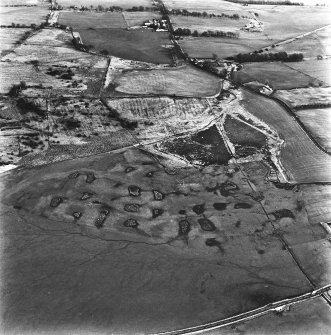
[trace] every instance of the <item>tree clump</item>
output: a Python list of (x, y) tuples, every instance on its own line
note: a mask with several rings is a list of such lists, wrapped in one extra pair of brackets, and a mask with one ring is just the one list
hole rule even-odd
[(233, 61), (241, 63), (250, 62), (257, 62), (276, 61), (291, 62), (295, 62), (302, 61), (303, 59), (303, 54), (301, 53), (297, 53), (287, 54), (286, 52), (270, 53), (260, 53), (255, 51), (254, 53), (249, 53), (245, 54), (239, 53), (238, 55), (231, 57), (226, 58)]

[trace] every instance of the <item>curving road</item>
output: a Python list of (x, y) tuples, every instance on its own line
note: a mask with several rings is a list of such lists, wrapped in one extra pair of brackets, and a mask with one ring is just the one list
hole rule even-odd
[(282, 300), (277, 302), (271, 303), (262, 307), (231, 317), (216, 321), (197, 326), (182, 329), (150, 334), (153, 335), (172, 335), (193, 334), (197, 334), (231, 325), (259, 317), (273, 311), (281, 310), (286, 307), (294, 304), (312, 299), (324, 295), (328, 296), (327, 292), (331, 290), (331, 285), (327, 285), (323, 287), (296, 297)]

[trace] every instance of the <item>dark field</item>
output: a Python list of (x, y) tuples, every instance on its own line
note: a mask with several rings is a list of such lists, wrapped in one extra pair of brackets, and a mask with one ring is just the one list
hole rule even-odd
[(131, 30), (113, 29), (80, 29), (79, 32), (84, 44), (89, 45), (93, 45), (97, 51), (106, 50), (111, 55), (122, 58), (127, 59), (160, 64), (171, 64), (171, 59), (170, 50), (162, 46), (171, 44), (167, 32), (153, 32), (146, 29)]
[(258, 149), (262, 149), (266, 144), (266, 137), (264, 134), (257, 130), (238, 120), (234, 119), (228, 116), (224, 124), (224, 128), (230, 141), (235, 145), (237, 155), (241, 156), (245, 156), (245, 152), (246, 153), (251, 151), (254, 152)]
[(120, 12), (108, 12), (104, 13), (86, 12), (61, 12), (59, 16), (58, 23), (64, 25), (72, 27), (75, 29), (102, 28), (127, 28), (127, 25), (122, 13)]
[(230, 155), (225, 146), (224, 142), (215, 125), (210, 128), (194, 135), (175, 139), (171, 141), (165, 141), (158, 145), (157, 146), (159, 150), (165, 150), (166, 152), (181, 156), (192, 163), (205, 166), (209, 165), (218, 164), (216, 165), (226, 164), (230, 158)]

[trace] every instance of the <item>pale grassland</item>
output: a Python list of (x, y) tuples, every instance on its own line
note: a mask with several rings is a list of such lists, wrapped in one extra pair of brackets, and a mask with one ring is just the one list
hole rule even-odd
[(13, 23), (23, 25), (39, 24), (46, 21), (46, 16), (49, 12), (48, 6), (35, 6), (33, 7), (0, 7), (0, 24), (8, 26)]
[(178, 96), (201, 97), (212, 96), (218, 93), (220, 89), (220, 81), (217, 77), (192, 67), (187, 66), (179, 69), (170, 69), (146, 71), (139, 72), (135, 71), (124, 74), (116, 80), (116, 91), (129, 94), (158, 95), (171, 95)]

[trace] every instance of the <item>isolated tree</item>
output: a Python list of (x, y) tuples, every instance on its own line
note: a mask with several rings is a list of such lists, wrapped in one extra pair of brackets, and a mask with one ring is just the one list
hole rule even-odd
[(199, 31), (195, 30), (194, 31), (192, 34), (192, 36), (197, 37), (199, 36), (198, 32)]
[(215, 53), (213, 53), (212, 56), (215, 61), (219, 61), (220, 60), (218, 55)]

